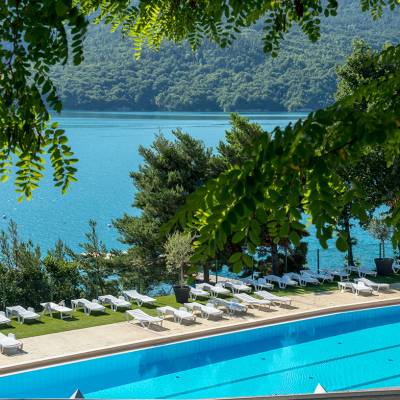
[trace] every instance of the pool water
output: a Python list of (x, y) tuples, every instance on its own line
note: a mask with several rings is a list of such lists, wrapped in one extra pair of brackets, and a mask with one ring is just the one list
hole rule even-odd
[(0, 378), (0, 396), (9, 398), (22, 397), (69, 397), (78, 387), (87, 398), (200, 398), (305, 393), (312, 393), (319, 382), (329, 391), (400, 386), (400, 305), (376, 309), (350, 312), (253, 329), (130, 352), (11, 375)]

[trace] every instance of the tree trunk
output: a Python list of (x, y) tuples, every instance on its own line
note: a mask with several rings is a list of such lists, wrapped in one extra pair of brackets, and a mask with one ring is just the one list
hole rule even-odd
[(279, 273), (279, 265), (278, 248), (276, 244), (271, 244), (271, 257), (272, 267), (272, 271), (274, 275), (278, 275)]
[(210, 281), (210, 276), (209, 272), (210, 268), (208, 264), (204, 264), (203, 269), (203, 280), (205, 283), (209, 283)]
[(354, 263), (353, 246), (353, 242), (352, 240), (350, 226), (351, 228), (349, 214), (348, 216), (347, 212), (344, 218), (344, 223), (345, 231), (347, 235), (347, 243), (348, 247), (347, 252), (347, 257), (348, 265), (355, 265)]
[(184, 269), (182, 265), (180, 268), (180, 286), (183, 287), (184, 281)]

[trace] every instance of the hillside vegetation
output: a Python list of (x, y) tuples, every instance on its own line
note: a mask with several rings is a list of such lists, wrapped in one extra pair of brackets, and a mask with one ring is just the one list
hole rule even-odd
[(278, 57), (274, 59), (262, 52), (261, 34), (258, 26), (244, 32), (231, 48), (222, 49), (208, 43), (193, 54), (188, 46), (178, 46), (166, 43), (159, 53), (148, 50), (144, 51), (140, 60), (134, 60), (131, 42), (122, 38), (119, 32), (111, 34), (107, 26), (92, 26), (86, 41), (86, 55), (84, 63), (79, 68), (68, 65), (54, 70), (65, 109), (150, 111), (154, 110), (177, 111), (250, 111), (307, 110), (323, 107), (332, 102), (336, 84), (335, 68), (351, 53), (352, 40), (361, 37), (374, 47), (382, 47), (386, 42), (398, 42), (398, 13), (390, 13), (378, 21), (373, 21), (369, 14), (359, 11), (359, 3), (350, 1), (341, 7), (338, 16), (323, 21), (323, 35), (318, 43), (310, 43), (301, 32), (294, 31), (289, 34)]

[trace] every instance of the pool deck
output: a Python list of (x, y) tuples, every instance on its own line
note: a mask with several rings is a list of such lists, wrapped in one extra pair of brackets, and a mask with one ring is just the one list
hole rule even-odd
[(341, 293), (337, 290), (326, 292), (317, 292), (298, 295), (289, 295), (293, 300), (291, 307), (282, 307), (274, 306), (269, 309), (250, 309), (246, 315), (229, 318), (225, 316), (222, 320), (206, 320), (198, 317), (195, 324), (180, 325), (169, 318), (164, 321), (163, 328), (146, 329), (135, 323), (124, 322), (27, 338), (23, 339), (24, 352), (13, 356), (0, 355), (0, 375), (54, 364), (130, 350), (215, 334), (292, 320), (342, 311), (396, 304), (400, 304), (400, 288), (394, 288), (389, 292), (370, 296), (364, 295), (356, 296), (348, 292)]

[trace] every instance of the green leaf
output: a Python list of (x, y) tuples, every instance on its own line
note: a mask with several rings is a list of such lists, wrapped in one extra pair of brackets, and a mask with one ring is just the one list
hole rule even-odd
[(339, 251), (344, 252), (347, 250), (348, 246), (346, 240), (340, 236), (339, 236), (336, 241), (336, 246)]
[(297, 246), (299, 246), (300, 242), (300, 238), (297, 232), (296, 231), (292, 231), (289, 235), (289, 238), (292, 243)]
[(243, 231), (239, 231), (235, 233), (232, 239), (232, 242), (235, 243), (239, 243), (244, 239), (246, 234), (244, 230)]
[(253, 258), (250, 256), (246, 254), (243, 254), (243, 260), (244, 264), (248, 267), (252, 267), (254, 263)]
[(233, 254), (232, 254), (229, 259), (228, 261), (231, 263), (235, 263), (242, 259), (242, 254), (241, 252), (237, 252)]

